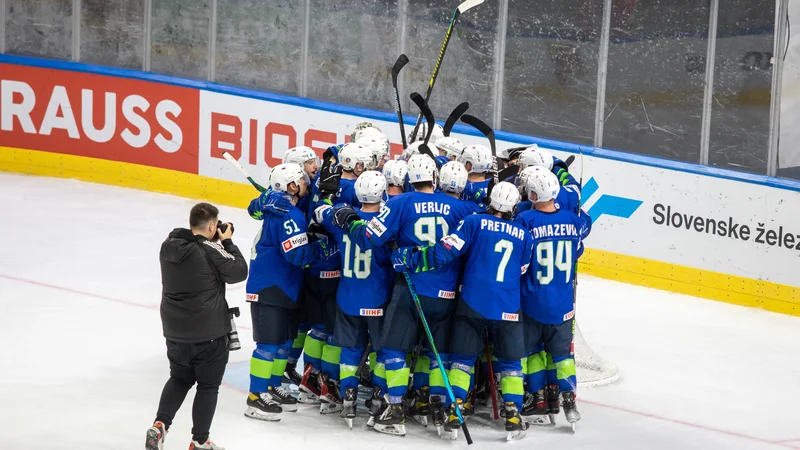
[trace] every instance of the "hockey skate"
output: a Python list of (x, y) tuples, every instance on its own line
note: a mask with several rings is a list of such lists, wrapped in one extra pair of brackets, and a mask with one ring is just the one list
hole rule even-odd
[(447, 415), (446, 409), (439, 396), (433, 395), (430, 399), (430, 405), (431, 415), (432, 421), (437, 430), (439, 437), (441, 437), (444, 431), (444, 425)]
[(321, 388), (320, 393), (320, 414), (329, 414), (339, 412), (343, 410), (343, 402), (339, 393), (339, 386), (338, 381), (330, 380), (324, 374), (320, 378), (320, 384)]
[(385, 434), (401, 436), (405, 436), (406, 432), (405, 425), (406, 421), (405, 413), (402, 404), (389, 404), (380, 415), (375, 418), (373, 428), (377, 431)]
[(313, 373), (313, 368), (309, 363), (305, 367), (304, 373), (300, 383), (298, 386), (299, 390), (298, 401), (305, 404), (314, 404), (319, 402), (320, 391), (319, 382), (319, 373)]
[(509, 441), (522, 439), (526, 433), (526, 428), (525, 423), (520, 416), (519, 412), (515, 404), (511, 402), (507, 402), (505, 405), (505, 429), (507, 432), (506, 440)]
[(457, 398), (457, 402), (450, 405), (447, 418), (444, 424), (444, 431), (439, 435), (443, 439), (457, 440), (458, 435), (458, 431), (461, 426), (461, 422), (456, 411), (456, 407), (463, 411), (463, 401)]
[(546, 387), (546, 397), (548, 408), (550, 421), (555, 425), (555, 417), (559, 414), (560, 410), (560, 394), (558, 385), (554, 384), (551, 384)]
[(410, 410), (410, 413), (414, 421), (425, 427), (428, 425), (428, 416), (430, 412), (430, 402), (429, 387), (423, 387), (415, 392), (415, 399), (414, 404)]
[(523, 419), (528, 425), (545, 426), (555, 426), (554, 422), (550, 420), (549, 409), (545, 397), (544, 389), (533, 393), (526, 392), (524, 399), (523, 408), (520, 414)]
[(282, 407), (280, 405), (268, 392), (262, 393), (254, 393), (250, 392), (248, 396), (247, 401), (247, 408), (244, 414), (247, 417), (260, 420), (276, 422), (281, 420), (280, 415), (283, 411)]
[(376, 386), (373, 389), (373, 393), (371, 398), (365, 401), (365, 405), (370, 411), (370, 416), (367, 422), (367, 427), (374, 427), (375, 417), (379, 417), (388, 406), (388, 402), (381, 395), (381, 391), (380, 387)]
[(341, 415), (345, 420), (352, 431), (354, 418), (356, 417), (356, 412), (357, 388), (347, 388), (345, 391), (345, 397), (343, 401), (343, 409)]
[(563, 407), (566, 419), (570, 423), (572, 428), (572, 432), (575, 433), (576, 427), (576, 422), (580, 420), (581, 416), (577, 409), (575, 393), (572, 391), (565, 391), (561, 393), (563, 403)]
[(290, 385), (294, 385), (299, 387), (303, 378), (301, 375), (296, 372), (296, 364), (287, 364), (286, 368), (282, 377), (282, 383)]
[(189, 450), (225, 450), (224, 448), (218, 445), (211, 441), (207, 440), (205, 443), (201, 444), (196, 441), (193, 441), (190, 443)]
[(164, 442), (167, 432), (164, 425), (161, 421), (156, 421), (151, 428), (147, 429), (146, 441), (145, 450), (163, 450), (163, 446)]

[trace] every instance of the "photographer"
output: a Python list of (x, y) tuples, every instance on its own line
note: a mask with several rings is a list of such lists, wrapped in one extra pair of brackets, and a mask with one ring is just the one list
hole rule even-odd
[[(192, 410), (193, 427), (191, 449), (222, 449), (208, 440), (210, 427), (215, 411), (218, 393), (228, 359), (232, 320), (225, 297), (225, 283), (237, 283), (245, 280), (248, 273), (247, 262), (232, 241), (233, 225), (218, 222), (218, 209), (209, 203), (199, 203), (191, 209), (189, 222), (191, 229), (175, 228), (163, 243), (160, 252), (162, 283), (161, 319), (170, 367), (170, 377), (163, 389), (155, 422), (147, 433), (146, 450), (162, 450), (165, 436), (174, 417), (192, 386), (197, 382), (197, 390)], [(234, 336), (234, 341), (238, 345), (238, 337)]]

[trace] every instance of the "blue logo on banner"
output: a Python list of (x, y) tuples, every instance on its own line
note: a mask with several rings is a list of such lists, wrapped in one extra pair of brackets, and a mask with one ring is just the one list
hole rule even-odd
[[(638, 200), (606, 194), (602, 194), (587, 212), (595, 223), (603, 214), (627, 219), (638, 209), (643, 202)], [(592, 176), (584, 186), (582, 190), (582, 197), (586, 203), (597, 191), (599, 187), (595, 179)]]

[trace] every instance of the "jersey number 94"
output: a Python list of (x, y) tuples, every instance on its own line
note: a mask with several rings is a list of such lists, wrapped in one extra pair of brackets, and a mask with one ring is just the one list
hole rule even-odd
[[(561, 240), (559, 241), (547, 241), (537, 243), (535, 252), (537, 263), (539, 269), (536, 273), (537, 280), (542, 285), (549, 285), (557, 277), (563, 277), (564, 283), (568, 285), (571, 281), (573, 263), (572, 259), (573, 253), (572, 248), (573, 242), (569, 240)], [(556, 273), (562, 271), (563, 275)]]

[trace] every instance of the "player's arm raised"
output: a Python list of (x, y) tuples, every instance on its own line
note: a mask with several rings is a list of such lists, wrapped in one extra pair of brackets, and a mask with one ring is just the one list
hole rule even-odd
[(391, 258), (394, 269), (399, 272), (407, 270), (414, 272), (426, 272), (446, 265), (455, 260), (468, 251), (471, 232), (471, 227), (462, 220), (455, 232), (446, 236), (434, 245), (423, 247), (404, 247), (393, 252)]

